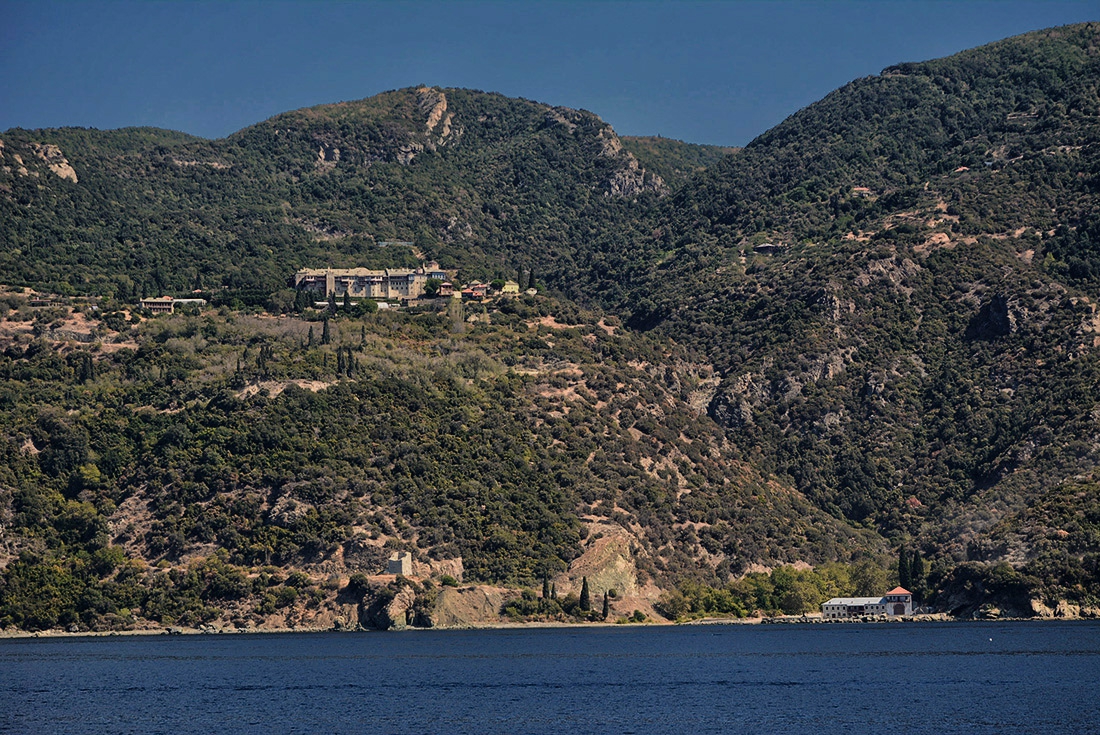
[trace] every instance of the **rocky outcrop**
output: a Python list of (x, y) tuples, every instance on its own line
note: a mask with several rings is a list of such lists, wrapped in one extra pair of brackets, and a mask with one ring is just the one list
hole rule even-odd
[(1015, 618), (1028, 618), (1036, 615), (1034, 604), (1034, 579), (1028, 578), (1006, 563), (991, 565), (980, 563), (965, 563), (956, 567), (943, 582), (931, 601), (934, 607), (947, 612), (957, 618), (980, 619)]
[(1010, 335), (1016, 330), (1016, 315), (1010, 307), (1008, 296), (996, 295), (989, 302), (983, 305), (968, 326), (967, 335), (969, 339), (983, 340), (987, 341)]
[(459, 582), (463, 581), (464, 573), (464, 566), (462, 556), (451, 559), (420, 561), (413, 560), (413, 576), (427, 578), (448, 576)]
[(608, 160), (612, 165), (604, 183), (604, 194), (613, 197), (633, 196), (649, 191), (663, 194), (668, 192), (668, 188), (660, 176), (643, 168), (633, 154), (623, 149), (621, 141), (613, 129), (589, 113), (559, 106), (547, 108), (543, 123), (543, 128), (563, 127), (570, 135), (584, 135), (591, 131), (593, 122), (599, 126), (595, 141), (599, 146), (597, 157)]
[(725, 383), (716, 393), (707, 409), (707, 413), (719, 424), (731, 428), (742, 428), (754, 424), (753, 407), (771, 400), (772, 392), (762, 376), (751, 373), (745, 373)]
[(358, 623), (362, 628), (380, 630), (400, 630), (408, 627), (427, 628), (458, 628), (490, 625), (502, 622), (501, 609), (509, 600), (519, 596), (518, 591), (500, 587), (478, 585), (465, 587), (437, 586), (428, 582), (420, 584), (408, 578), (381, 585), (374, 583), (367, 589), (358, 592), (361, 596), (358, 609)]
[(496, 623), (501, 621), (500, 610), (507, 601), (517, 596), (518, 592), (504, 588), (485, 586), (463, 587), (465, 588), (445, 587), (441, 589), (428, 615), (431, 627), (444, 628), (466, 627)]
[(556, 125), (560, 125), (565, 127), (570, 134), (575, 132), (581, 119), (581, 115), (578, 111), (564, 107), (553, 107), (546, 111), (544, 122), (544, 126), (549, 127)]
[(617, 524), (595, 523), (590, 526), (590, 534), (583, 553), (571, 563), (566, 572), (553, 578), (559, 593), (580, 592), (583, 579), (587, 579), (591, 595), (599, 595), (612, 590), (619, 596), (633, 596), (638, 590), (638, 572), (635, 557), (635, 549), (639, 548), (635, 536)]
[(419, 108), (427, 114), (426, 129), (427, 133), (433, 132), (438, 124), (443, 121), (442, 137), (446, 137), (449, 133), (451, 119), (453, 119), (453, 115), (448, 115), (444, 122), (444, 116), (447, 112), (447, 100), (445, 94), (437, 89), (422, 87), (417, 90)]
[(631, 154), (627, 153), (624, 157), (625, 165), (610, 176), (607, 182), (606, 195), (620, 197), (630, 197), (648, 191), (660, 193), (666, 193), (667, 189), (660, 177), (641, 168), (638, 162)]
[(421, 152), (426, 148), (423, 144), (415, 142), (411, 142), (400, 146), (397, 151), (396, 156), (396, 160), (403, 165), (407, 165)]
[(1033, 599), (1031, 603), (1031, 612), (1036, 617), (1047, 619), (1093, 619), (1100, 618), (1100, 607), (1074, 604), (1064, 600), (1060, 600), (1054, 603), (1053, 607), (1049, 606), (1042, 601)]
[(608, 176), (605, 195), (617, 197), (627, 197), (650, 191), (662, 194), (667, 193), (668, 189), (661, 177), (644, 169), (632, 154), (623, 150), (621, 142), (610, 126), (605, 126), (598, 134), (601, 147), (600, 156), (613, 159), (620, 165)]
[(360, 627), (377, 630), (404, 629), (414, 622), (415, 616), (413, 609), (417, 599), (416, 589), (411, 585), (401, 585), (396, 589), (392, 586), (373, 589), (366, 593), (359, 607), (358, 619)]
[(36, 156), (46, 163), (49, 169), (60, 178), (68, 180), (74, 183), (78, 183), (77, 174), (58, 146), (50, 144), (31, 143), (30, 145)]

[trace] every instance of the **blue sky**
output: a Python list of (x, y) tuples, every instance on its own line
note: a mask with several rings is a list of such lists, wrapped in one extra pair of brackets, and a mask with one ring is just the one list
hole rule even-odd
[(480, 89), (596, 112), (623, 134), (658, 134), (691, 142), (740, 145), (851, 79), (876, 73), (894, 63), (935, 58), (1023, 32), (1100, 18), (1096, 2), (585, 2), (0, 2), (0, 129), (77, 125), (103, 129), (146, 124), (217, 138), (288, 109), (369, 96), (390, 89), (420, 84)]

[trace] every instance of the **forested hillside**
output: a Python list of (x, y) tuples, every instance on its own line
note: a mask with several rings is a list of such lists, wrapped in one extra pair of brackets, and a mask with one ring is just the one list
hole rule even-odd
[(709, 409), (739, 446), (759, 446), (764, 467), (788, 479), (824, 510), (917, 542), (931, 554), (959, 560), (1024, 562), (1038, 577), (1095, 578), (1098, 547), (1095, 526), (1075, 532), (1033, 522), (1035, 505), (1077, 503), (1077, 512), (1095, 519), (1096, 466), (1100, 456), (1100, 330), (1095, 233), (1100, 182), (1100, 24), (1086, 24), (1022, 36), (940, 60), (889, 67), (879, 76), (855, 81), (786, 120), (661, 205), (662, 221), (642, 249), (657, 253), (658, 263), (623, 303), (633, 303), (631, 325), (675, 338), (707, 352), (723, 381)]
[[(655, 138), (620, 139), (597, 115), (477, 91), (421, 87), (287, 113), (214, 142), (164, 130), (6, 130), (0, 140), (0, 361), (0, 627), (104, 629), (151, 625), (332, 623), (349, 604), (363, 625), (436, 620), (443, 588), (470, 582), (509, 586), (513, 593), (485, 592), (486, 608), (519, 619), (593, 619), (578, 590), (624, 593), (625, 618), (815, 610), (824, 597), (908, 582), (930, 605), (962, 615), (1100, 608), (1100, 23), (1024, 35), (936, 61), (902, 64), (844, 86), (737, 151)], [(432, 257), (459, 280), (510, 278), (539, 286), (531, 295), (430, 303), (399, 312), (340, 302), (318, 312), (313, 297), (290, 290), (287, 279), (301, 266), (410, 266)], [(217, 307), (152, 319), (132, 308), (140, 295), (204, 291)], [(373, 579), (393, 551), (410, 551), (417, 581)]]
[(519, 269), (568, 268), (573, 254), (597, 232), (615, 231), (668, 189), (625, 150), (612, 129), (593, 114), (465, 90), (418, 88), (385, 93), (368, 99), (288, 112), (216, 142), (152, 129), (6, 131), (0, 139), (0, 267), (6, 281), (61, 293), (95, 293), (130, 300), (138, 294), (228, 288), (259, 304), (299, 267), (332, 265), (407, 266), (416, 261), (407, 247), (384, 247), (387, 242), (409, 242), (417, 253), (473, 278), (514, 277)]
[(693, 144), (658, 136), (623, 136), (621, 140), (625, 149), (634, 155), (644, 167), (657, 173), (670, 188), (677, 189), (697, 174), (701, 173), (727, 156), (735, 153), (740, 149), (729, 147)]
[[(251, 587), (203, 600), (176, 584), (168, 571), (208, 563), (234, 570), (300, 570), (320, 579), (380, 571), (391, 551), (410, 549), (425, 569), (474, 582), (529, 584), (560, 574), (581, 551), (591, 524), (613, 524), (632, 533), (641, 576), (666, 586), (693, 577), (713, 584), (760, 563), (872, 559), (884, 549), (875, 535), (849, 529), (788, 488), (758, 474), (690, 400), (710, 380), (710, 371), (649, 338), (622, 330), (565, 304), (527, 297), (472, 310), (465, 331), (444, 313), (386, 313), (321, 321), (219, 314), (154, 319), (134, 327), (114, 321), (93, 322), (100, 344), (85, 349), (47, 339), (19, 340), (31, 308), (10, 297), (8, 347), (0, 360), (0, 421), (5, 428), (0, 494), (8, 572), (0, 619), (17, 625), (94, 624), (122, 609), (139, 608), (144, 619), (172, 623), (186, 610), (203, 618), (202, 606), (249, 596)], [(155, 609), (138, 587), (170, 587)], [(117, 590), (119, 570), (134, 585)]]

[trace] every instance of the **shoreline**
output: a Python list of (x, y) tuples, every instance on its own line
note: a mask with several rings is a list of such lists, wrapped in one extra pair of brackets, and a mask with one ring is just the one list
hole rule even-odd
[(175, 627), (109, 631), (91, 631), (73, 632), (55, 629), (40, 631), (0, 630), (0, 640), (90, 638), (166, 636), (221, 636), (338, 633), (401, 633), (472, 630), (594, 629), (712, 626), (803, 625), (860, 625), (926, 623), (991, 623), (1096, 621), (1096, 618), (1039, 617), (1021, 618), (967, 619), (952, 617), (946, 613), (934, 613), (910, 617), (878, 620), (870, 619), (824, 619), (819, 616), (792, 616), (736, 618), (710, 617), (679, 622), (653, 621), (625, 625), (600, 622), (492, 622), (440, 627), (407, 627), (398, 629), (380, 630), (361, 628), (311, 627), (277, 628), (191, 628)]

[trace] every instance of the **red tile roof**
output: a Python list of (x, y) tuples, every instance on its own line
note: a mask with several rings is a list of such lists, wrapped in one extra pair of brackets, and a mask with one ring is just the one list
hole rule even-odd
[(911, 595), (911, 592), (899, 586), (890, 591), (885, 594), (889, 595)]

